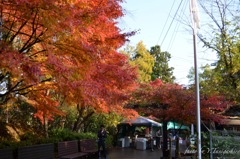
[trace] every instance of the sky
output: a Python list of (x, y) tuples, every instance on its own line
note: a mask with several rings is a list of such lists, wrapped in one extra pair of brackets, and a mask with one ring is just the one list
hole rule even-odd
[[(148, 50), (153, 46), (160, 45), (162, 51), (168, 51), (171, 55), (171, 59), (169, 63), (170, 67), (174, 67), (174, 74), (177, 83), (187, 85), (188, 81), (187, 76), (191, 67), (194, 67), (194, 60), (193, 39), (192, 30), (190, 26), (191, 24), (190, 14), (189, 7), (189, 0), (127, 0), (122, 4), (125, 14), (125, 16), (119, 20), (119, 26), (122, 31), (126, 32), (133, 31), (133, 30), (138, 31), (137, 34), (130, 38), (130, 45), (135, 47), (138, 42), (143, 41), (143, 42)], [(197, 40), (197, 56), (198, 66), (214, 63), (216, 60), (216, 56), (214, 53), (207, 51), (203, 49), (201, 43)], [(201, 14), (200, 17), (200, 24), (201, 22)]]

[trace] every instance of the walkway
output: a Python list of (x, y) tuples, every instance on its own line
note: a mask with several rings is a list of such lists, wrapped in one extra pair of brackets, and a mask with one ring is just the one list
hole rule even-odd
[[(149, 150), (139, 150), (132, 148), (125, 148), (118, 147), (111, 149), (109, 153), (108, 151), (107, 159), (160, 159), (162, 156), (162, 151), (158, 149), (155, 149), (152, 153), (152, 151), (148, 149)], [(186, 157), (181, 157), (181, 159), (196, 159), (195, 157), (185, 156)], [(173, 158), (174, 156), (174, 151), (172, 151)], [(104, 158), (97, 158), (100, 159), (106, 159)]]
[(160, 158), (162, 155), (162, 151), (160, 150), (154, 150), (153, 152), (150, 150), (137, 150), (133, 148), (122, 148), (118, 147), (113, 149), (109, 152), (108, 157), (110, 159), (160, 159)]

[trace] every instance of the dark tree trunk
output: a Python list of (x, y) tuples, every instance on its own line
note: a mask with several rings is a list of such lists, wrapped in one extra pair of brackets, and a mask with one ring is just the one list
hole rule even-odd
[(44, 134), (47, 139), (48, 137), (48, 120), (46, 116), (44, 115), (43, 114), (44, 124)]
[(169, 156), (168, 143), (168, 137), (167, 124), (168, 122), (164, 120), (163, 121), (163, 127), (162, 125), (163, 131), (163, 147), (162, 145), (163, 158), (167, 158)]
[(86, 129), (88, 125), (85, 125), (85, 128), (84, 125), (89, 118), (94, 114), (94, 111), (92, 110), (87, 110), (87, 114), (83, 113), (85, 112), (83, 111), (87, 109), (85, 107), (81, 107), (79, 104), (77, 105), (78, 115), (76, 122), (75, 120), (74, 126), (72, 130), (78, 132), (82, 125), (82, 128), (84, 128), (83, 131), (86, 132)]
[(77, 104), (77, 108), (78, 112), (77, 120), (75, 122), (72, 130), (77, 132), (81, 123), (83, 114), (84, 108), (79, 105), (81, 104)]
[(179, 136), (177, 134), (175, 141), (176, 147), (175, 154), (175, 158), (179, 158), (180, 156), (179, 147), (180, 149), (179, 140)]

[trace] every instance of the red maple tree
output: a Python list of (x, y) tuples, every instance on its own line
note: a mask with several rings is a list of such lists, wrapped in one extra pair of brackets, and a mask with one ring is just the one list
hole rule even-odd
[(116, 50), (124, 44), (128, 37), (134, 33), (121, 33), (121, 31), (117, 26), (116, 19), (124, 15), (120, 6), (121, 0), (89, 0), (63, 1), (15, 0), (11, 1), (0, 1), (0, 7), (1, 15), (0, 19), (2, 22), (1, 31), (3, 34), (0, 46), (0, 62), (1, 74), (3, 81), (7, 84), (6, 91), (0, 94), (2, 99), (15, 98), (22, 97), (25, 101), (30, 103), (38, 109), (40, 114), (44, 114), (48, 116), (55, 113), (61, 114), (57, 107), (59, 103), (56, 99), (56, 95), (64, 97), (67, 102), (79, 104), (83, 107), (88, 106), (94, 107), (96, 111), (115, 111), (121, 114), (125, 112), (121, 105), (127, 98), (130, 90), (135, 87), (136, 70), (128, 64), (126, 56), (119, 54)]
[[(153, 116), (159, 119), (163, 124), (163, 155), (166, 156), (168, 155), (167, 150), (167, 122), (172, 121), (182, 124), (186, 124), (196, 123), (196, 98), (195, 94), (192, 90), (188, 90), (177, 84), (164, 83), (158, 79), (148, 84), (140, 84), (139, 88), (134, 91), (132, 98), (127, 106), (136, 110), (141, 114), (149, 116)], [(228, 106), (234, 104), (226, 100), (223, 96), (219, 95), (203, 96), (202, 94), (201, 99), (201, 121), (211, 121), (220, 122), (223, 117), (218, 112), (225, 110)]]

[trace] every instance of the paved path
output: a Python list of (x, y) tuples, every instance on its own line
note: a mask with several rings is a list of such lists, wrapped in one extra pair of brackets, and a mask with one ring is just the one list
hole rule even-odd
[(113, 149), (108, 153), (108, 159), (160, 159), (160, 158), (162, 155), (162, 151), (157, 149), (152, 152), (150, 149), (146, 150), (137, 150), (133, 148), (122, 148), (118, 147)]
[[(109, 151), (106, 159), (159, 159), (162, 157), (162, 153), (161, 149), (156, 149), (152, 152), (150, 149), (144, 150), (139, 150), (132, 148), (125, 148), (118, 147), (111, 149), (110, 152)], [(189, 157), (185, 156), (187, 157), (181, 157), (181, 159), (196, 159), (194, 158)], [(174, 157), (174, 151), (172, 151), (172, 157)], [(98, 158), (100, 159), (104, 159), (106, 158)]]

